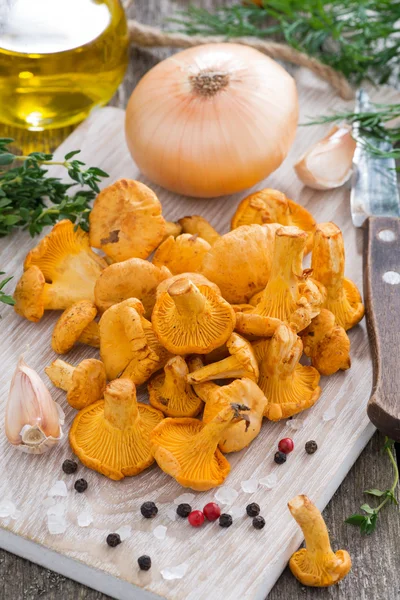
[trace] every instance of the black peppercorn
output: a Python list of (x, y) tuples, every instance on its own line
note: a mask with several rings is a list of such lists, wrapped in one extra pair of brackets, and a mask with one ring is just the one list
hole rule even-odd
[(148, 502), (143, 503), (140, 509), (141, 510), (141, 514), (146, 518), (153, 518), (157, 515), (158, 511), (158, 509), (155, 503), (150, 501), (146, 501)]
[(305, 450), (307, 453), (308, 454), (313, 454), (317, 451), (318, 447), (317, 443), (313, 440), (309, 441), (307, 441), (305, 445)]
[(231, 515), (223, 513), (223, 514), (220, 515), (219, 520), (219, 525), (222, 527), (227, 528), (231, 526), (233, 521)]
[(115, 533), (112, 533), (108, 535), (106, 539), (107, 544), (111, 547), (115, 547), (121, 544), (121, 539), (119, 534)]
[(140, 569), (144, 571), (148, 571), (151, 567), (151, 558), (147, 555), (143, 555), (138, 558), (138, 564)]
[(264, 528), (265, 524), (265, 519), (261, 516), (256, 516), (255, 518), (254, 516), (252, 523), (254, 528), (260, 530)]
[(192, 509), (190, 505), (186, 503), (182, 503), (180, 504), (179, 504), (176, 510), (177, 514), (181, 517), (183, 518), (187, 518), (192, 511)]
[(68, 459), (63, 462), (62, 466), (62, 470), (67, 474), (72, 474), (76, 472), (78, 468), (78, 464), (75, 461)]
[(248, 516), (252, 517), (256, 517), (260, 512), (260, 506), (256, 503), (252, 503), (248, 505), (247, 504), (246, 511)]
[(81, 493), (85, 492), (88, 486), (88, 484), (86, 480), (82, 478), (80, 479), (79, 479), (75, 482), (74, 487), (77, 492)]
[(286, 462), (287, 458), (286, 454), (280, 451), (277, 451), (274, 456), (274, 459), (275, 463), (279, 464), (283, 464)]

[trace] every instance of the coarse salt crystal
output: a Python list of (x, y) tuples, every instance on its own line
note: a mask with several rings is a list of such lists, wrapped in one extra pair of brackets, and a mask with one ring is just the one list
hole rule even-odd
[(286, 420), (286, 425), (291, 429), (295, 431), (300, 430), (304, 425), (304, 420), (298, 419), (292, 419), (287, 421)]
[(64, 516), (65, 512), (65, 505), (61, 503), (58, 503), (48, 508), (47, 512), (47, 516)]
[(333, 404), (333, 406), (331, 406), (324, 412), (322, 416), (322, 420), (325, 422), (327, 422), (336, 418), (336, 408)]
[(217, 490), (214, 496), (216, 500), (222, 504), (227, 505), (231, 505), (237, 498), (239, 494), (236, 490), (227, 486), (223, 486)]
[(12, 501), (7, 499), (3, 499), (0, 503), (0, 518), (13, 518), (14, 515), (16, 511), (17, 510), (15, 505)]
[(130, 526), (128, 525), (123, 525), (125, 526), (121, 526), (115, 533), (116, 533), (120, 536), (121, 540), (122, 541), (123, 541), (129, 538), (132, 534), (132, 530)]
[(244, 493), (254, 493), (257, 491), (258, 487), (258, 480), (254, 478), (251, 478), (251, 479), (244, 481), (241, 482), (241, 487)]
[(61, 534), (65, 532), (67, 528), (67, 522), (64, 516), (56, 515), (48, 515), (47, 520), (48, 527), (49, 533), (53, 535), (57, 535)]
[(245, 509), (242, 507), (232, 507), (226, 512), (231, 515), (233, 520), (241, 518), (245, 516)]
[(80, 527), (86, 527), (90, 526), (93, 522), (93, 517), (92, 513), (88, 510), (84, 510), (79, 514), (77, 516), (77, 522)]
[(189, 563), (183, 563), (179, 565), (174, 567), (168, 567), (164, 569), (161, 570), (161, 573), (162, 577), (166, 580), (170, 580), (181, 579), (186, 573), (189, 567)]
[(42, 506), (46, 508), (53, 506), (55, 503), (56, 505), (56, 500), (52, 497), (48, 497), (42, 501)]
[(194, 494), (189, 493), (185, 493), (181, 495), (174, 499), (174, 504), (178, 505), (182, 503), (187, 503), (189, 504), (194, 500), (195, 496)]
[(261, 485), (267, 488), (267, 489), (271, 489), (277, 485), (278, 479), (277, 475), (276, 473), (272, 473), (259, 480), (260, 485)]
[(177, 519), (177, 514), (175, 509), (172, 508), (168, 510), (166, 514), (167, 514), (168, 518), (172, 521), (176, 521)]
[(65, 497), (68, 495), (68, 491), (65, 482), (62, 480), (58, 480), (52, 487), (49, 491), (47, 496), (58, 496)]
[(167, 527), (162, 525), (159, 525), (153, 530), (153, 534), (155, 538), (161, 540), (165, 539), (167, 530)]

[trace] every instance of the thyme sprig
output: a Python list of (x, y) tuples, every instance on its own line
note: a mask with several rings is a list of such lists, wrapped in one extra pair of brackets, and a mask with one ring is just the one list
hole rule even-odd
[(220, 8), (213, 12), (192, 6), (181, 12), (179, 16), (173, 19), (180, 29), (190, 35), (223, 35), (229, 38), (247, 36), (263, 38), (271, 37), (285, 42), (290, 46), (318, 59), (344, 74), (349, 79), (357, 84), (366, 78), (379, 83), (386, 83), (394, 71), (400, 67), (400, 0), (338, 0), (331, 2), (320, 0), (263, 0), (260, 7), (248, 0), (247, 3), (240, 3)]
[(392, 485), (389, 489), (381, 490), (376, 488), (365, 490), (364, 493), (381, 499), (380, 505), (373, 507), (366, 503), (360, 506), (362, 513), (357, 513), (352, 515), (344, 521), (347, 523), (360, 528), (361, 533), (369, 535), (375, 531), (377, 524), (379, 512), (389, 503), (398, 504), (395, 494), (397, 486), (399, 482), (399, 471), (396, 460), (394, 456), (394, 441), (386, 437), (383, 451), (387, 453), (392, 464), (394, 472), (394, 480)]
[[(6, 304), (10, 305), (14, 305), (15, 301), (12, 296), (7, 295), (3, 290), (3, 289), (6, 285), (6, 284), (14, 277), (10, 276), (3, 279), (0, 283), (0, 302)], [(4, 275), (5, 273), (1, 271), (0, 275)]]
[[(330, 115), (321, 116), (302, 125), (330, 124), (346, 122), (351, 125), (358, 122), (361, 136), (371, 153), (382, 158), (393, 158), (400, 161), (400, 148), (395, 146), (400, 143), (400, 125), (393, 125), (391, 128), (384, 125), (400, 118), (400, 103), (389, 104), (373, 103), (374, 110), (369, 112), (359, 112), (345, 111)], [(394, 148), (389, 151), (384, 151), (370, 142), (371, 138), (390, 141)]]
[[(14, 141), (9, 138), (0, 138), (0, 236), (4, 236), (19, 228), (27, 229), (32, 236), (39, 234), (45, 226), (52, 225), (60, 219), (68, 219), (88, 231), (88, 218), (90, 211), (90, 203), (99, 191), (98, 184), (103, 177), (108, 177), (107, 173), (96, 167), (86, 167), (85, 163), (75, 158), (80, 151), (72, 151), (66, 154), (63, 161), (55, 161), (52, 154), (48, 154), (41, 152), (33, 152), (27, 156), (20, 156), (13, 153), (8, 146)], [(71, 181), (64, 184), (60, 178), (48, 176), (47, 166), (58, 165), (65, 168)], [(73, 194), (69, 194), (71, 188), (78, 184), (82, 187)]]

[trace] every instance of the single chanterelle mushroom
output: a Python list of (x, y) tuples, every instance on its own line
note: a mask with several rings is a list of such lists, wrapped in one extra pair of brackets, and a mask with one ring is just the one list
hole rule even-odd
[(163, 292), (167, 292), (170, 285), (179, 279), (186, 278), (191, 280), (194, 285), (198, 286), (202, 285), (206, 285), (212, 288), (216, 293), (221, 294), (218, 286), (199, 273), (186, 272), (170, 277), (162, 281), (158, 286), (156, 292), (157, 299)]
[[(108, 308), (99, 321), (100, 337), (100, 354), (105, 366), (108, 379), (112, 380), (117, 377), (123, 372), (125, 377), (132, 378), (136, 386), (144, 382), (154, 371), (158, 364), (159, 358), (151, 348), (144, 332), (141, 320), (144, 311), (143, 306), (139, 300), (132, 298)], [(129, 367), (128, 372), (124, 371)]]
[(137, 181), (126, 179), (121, 179), (101, 191), (94, 203), (90, 216), (90, 242), (92, 246), (103, 250), (105, 254), (117, 262), (136, 257), (146, 259), (164, 238), (166, 230), (165, 220), (162, 216), (162, 209), (161, 204), (153, 191), (145, 185)]
[(38, 267), (32, 266), (25, 271), (18, 282), (14, 294), (14, 298), (15, 302), (14, 309), (17, 314), (33, 322), (38, 322), (42, 317), (45, 310), (55, 310), (65, 308), (63, 295), (59, 298), (57, 288), (51, 284), (47, 283), (43, 274)]
[(319, 509), (304, 495), (300, 495), (293, 498), (288, 504), (289, 510), (304, 534), (306, 547), (295, 552), (290, 559), (289, 566), (294, 576), (305, 586), (320, 587), (326, 587), (336, 584), (348, 574), (352, 565), (350, 555), (344, 550), (333, 551), (331, 547), (327, 528)]
[(310, 407), (318, 400), (321, 390), (319, 386), (320, 375), (314, 367), (299, 364), (303, 349), (302, 341), (288, 324), (281, 324), (275, 332), (272, 338), (258, 341), (252, 345), (259, 365), (260, 373), (258, 384), (268, 400), (263, 415), (272, 421), (277, 421), (294, 415)]
[(189, 370), (184, 359), (180, 356), (175, 356), (168, 361), (164, 368), (164, 372), (151, 378), (148, 384), (149, 401), (151, 405), (160, 410), (166, 415), (170, 417), (196, 417), (203, 408), (203, 402), (194, 392), (186, 380)]
[(68, 363), (57, 358), (53, 363), (45, 368), (46, 373), (54, 385), (66, 391), (68, 403), (74, 408), (79, 410), (101, 399), (106, 385), (106, 374), (104, 366), (101, 361), (94, 359), (85, 359), (75, 367)]
[(275, 241), (275, 232), (280, 227), (279, 223), (262, 226), (258, 225), (242, 226), (220, 237), (214, 244), (204, 258), (201, 273), (220, 287), (221, 295), (229, 302), (233, 304), (246, 303), (255, 294), (265, 288), (269, 278)]
[(146, 315), (150, 316), (155, 303), (157, 286), (163, 281), (171, 277), (170, 271), (165, 267), (157, 267), (148, 261), (137, 258), (133, 258), (128, 260), (108, 266), (97, 280), (94, 293), (96, 306), (102, 313), (111, 306), (119, 303), (130, 298), (137, 298), (144, 304)]
[(230, 471), (230, 464), (218, 448), (218, 444), (232, 422), (243, 418), (241, 411), (248, 410), (246, 406), (233, 404), (223, 408), (219, 414), (210, 422), (206, 424), (196, 419), (190, 418), (167, 418), (154, 429), (150, 435), (153, 453), (160, 468), (171, 476), (181, 485), (197, 491), (206, 491), (223, 483)]
[(114, 480), (119, 480), (127, 476), (134, 476), (141, 472), (152, 464), (154, 460), (150, 447), (150, 433), (163, 419), (162, 413), (152, 407), (137, 402), (135, 385), (129, 379), (118, 379), (111, 382), (107, 387), (104, 393), (104, 399), (89, 406), (78, 413), (73, 422), (69, 437), (72, 450), (84, 465)]
[(81, 300), (94, 300), (94, 285), (102, 270), (107, 266), (104, 260), (93, 252), (90, 247), (88, 234), (79, 228), (75, 232), (75, 225), (68, 220), (64, 220), (57, 223), (48, 235), (43, 238), (36, 247), (29, 252), (24, 263), (24, 272), (15, 290), (16, 312), (32, 321), (39, 321), (45, 309), (64, 309)]
[[(210, 422), (224, 407), (234, 403), (238, 403), (248, 406), (249, 410), (246, 414), (245, 420), (230, 424), (219, 444), (220, 451), (227, 453), (239, 451), (248, 446), (255, 438), (259, 433), (261, 429), (263, 414), (267, 401), (263, 393), (258, 386), (253, 380), (247, 378), (237, 379), (227, 385), (219, 386), (211, 382), (204, 382), (193, 386), (195, 392), (206, 402), (202, 420), (206, 423)], [(191, 368), (196, 366), (197, 358), (193, 358)]]
[(183, 233), (187, 233), (193, 235), (197, 235), (208, 242), (211, 246), (219, 239), (220, 235), (212, 226), (206, 219), (201, 216), (197, 215), (182, 217), (179, 221), (178, 221), (182, 228)]
[(59, 354), (66, 354), (78, 342), (95, 347), (100, 347), (99, 327), (98, 323), (94, 320), (97, 314), (97, 310), (93, 302), (84, 300), (72, 305), (64, 311), (56, 323), (53, 331), (51, 344), (54, 351)]
[(344, 278), (345, 260), (345, 253), (342, 233), (334, 223), (322, 223), (317, 226), (315, 237), (311, 266), (314, 278), (325, 287), (326, 294), (323, 306), (332, 312), (335, 316), (337, 324), (347, 330), (356, 325), (364, 317), (364, 307), (362, 303), (360, 294), (355, 284), (351, 280)]
[(174, 276), (185, 272), (198, 271), (201, 267), (204, 257), (211, 248), (210, 244), (199, 236), (184, 233), (175, 238), (171, 236), (164, 241), (157, 249), (153, 256), (152, 263), (158, 267), (167, 267)]
[(302, 206), (289, 199), (281, 192), (277, 190), (267, 188), (254, 193), (242, 200), (237, 209), (232, 219), (231, 228), (234, 229), (243, 225), (277, 223), (284, 225), (293, 225), (307, 232), (306, 253), (312, 249), (313, 239), (313, 234), (316, 226), (316, 222), (310, 213)]
[(316, 285), (308, 279), (308, 271), (303, 271), (302, 261), (307, 234), (296, 227), (282, 227), (276, 231), (275, 247), (270, 278), (254, 309), (254, 314), (275, 318), (289, 323), (292, 315), (299, 307), (308, 306), (311, 318), (318, 314), (322, 301), (322, 297)]
[(350, 354), (350, 341), (343, 327), (336, 324), (334, 315), (326, 309), (322, 309), (319, 315), (313, 319), (311, 323), (300, 335), (302, 339), (304, 347), (304, 353), (311, 358), (312, 364), (322, 375), (328, 376), (340, 370), (345, 370), (349, 369), (351, 365)]
[(259, 370), (254, 352), (250, 343), (238, 334), (233, 333), (226, 343), (230, 356), (222, 360), (205, 366), (189, 374), (186, 380), (191, 384), (220, 379), (240, 378), (245, 377), (257, 381), (259, 376)]
[(232, 332), (235, 324), (235, 314), (231, 306), (216, 292), (211, 288), (205, 285), (195, 286), (190, 279), (183, 278), (175, 281), (157, 300), (152, 315), (152, 321), (154, 329), (161, 343), (171, 352), (178, 355), (193, 353), (204, 354), (222, 345), (228, 339)]

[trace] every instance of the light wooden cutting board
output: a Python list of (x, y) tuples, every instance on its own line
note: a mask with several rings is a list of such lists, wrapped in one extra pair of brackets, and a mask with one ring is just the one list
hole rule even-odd
[[(48, 454), (39, 457), (22, 454), (6, 442), (2, 426), (0, 434), (0, 513), (3, 500), (12, 500), (17, 510), (13, 518), (0, 518), (0, 546), (121, 600), (163, 597), (172, 600), (263, 600), (303, 538), (286, 507), (288, 500), (298, 493), (305, 493), (323, 510), (374, 431), (366, 416), (366, 404), (371, 390), (371, 362), (364, 322), (350, 332), (352, 347), (352, 366), (350, 371), (322, 379), (323, 394), (315, 407), (289, 421), (276, 424), (265, 422), (261, 433), (248, 450), (228, 456), (233, 466), (226, 485), (240, 492), (232, 508), (244, 508), (251, 500), (259, 503), (266, 521), (265, 530), (255, 531), (248, 516), (238, 517), (230, 529), (221, 529), (215, 522), (194, 530), (183, 520), (171, 521), (167, 513), (176, 507), (173, 500), (186, 491), (155, 466), (136, 477), (115, 483), (81, 466), (77, 475), (88, 479), (89, 487), (84, 495), (73, 491), (74, 476), (65, 476), (61, 469), (62, 461), (71, 456), (67, 438)], [(348, 189), (322, 193), (304, 188), (295, 176), (293, 165), (306, 148), (326, 132), (324, 127), (300, 127), (291, 153), (281, 168), (255, 190), (266, 186), (278, 188), (310, 210), (319, 222), (333, 220), (344, 232), (347, 258), (346, 275), (362, 287), (362, 235), (351, 225)], [(105, 169), (110, 175), (109, 183), (121, 177), (143, 179), (129, 156), (124, 139), (124, 113), (121, 109), (105, 108), (95, 113), (64, 142), (57, 153), (59, 158), (72, 149), (81, 149), (84, 162)], [(2, 422), (11, 377), (20, 354), (46, 379), (43, 368), (56, 358), (50, 347), (51, 330), (58, 315), (48, 313), (38, 325), (22, 320), (8, 307), (2, 307), (0, 360), (1, 368), (0, 417)], [(153, 186), (163, 205), (163, 213), (170, 221), (189, 214), (203, 214), (222, 233), (228, 231), (230, 219), (238, 203), (248, 192), (219, 200), (193, 200), (180, 197)], [(299, 71), (297, 75), (300, 94), (301, 120), (347, 106), (323, 84)], [(1, 240), (1, 269), (19, 278), (24, 257), (35, 242), (25, 232)], [(54, 500), (65, 505), (68, 527), (63, 535), (51, 535), (47, 528), (48, 491), (58, 479), (65, 480), (69, 496)], [(278, 466), (272, 461), (278, 440), (287, 436), (294, 438), (295, 450), (284, 466)], [(253, 495), (242, 491), (241, 482), (254, 478), (260, 480), (272, 474), (278, 479), (272, 490), (260, 485)], [(133, 532), (117, 549), (109, 548), (105, 542), (106, 535), (127, 524)], [(140, 516), (139, 506), (146, 500), (154, 500), (160, 508), (155, 520), (145, 520)], [(187, 574), (181, 579), (166, 581), (160, 570), (187, 563)], [(65, 428), (67, 432), (75, 411), (67, 405), (63, 392), (52, 388), (53, 397), (62, 404), (67, 416)], [(96, 356), (95, 349), (80, 347), (70, 353), (68, 360), (74, 364), (89, 356)], [(86, 509), (93, 513), (93, 522), (87, 529), (77, 526), (77, 515)], [(138, 571), (137, 557), (148, 553), (154, 561), (148, 573)], [(214, 491), (198, 493), (191, 503), (196, 509), (213, 499)], [(318, 441), (319, 451), (311, 457), (304, 452), (304, 443), (311, 439)], [(167, 526), (166, 538), (160, 541), (151, 532), (159, 525)], [(396, 92), (382, 89), (378, 99), (394, 100)]]

